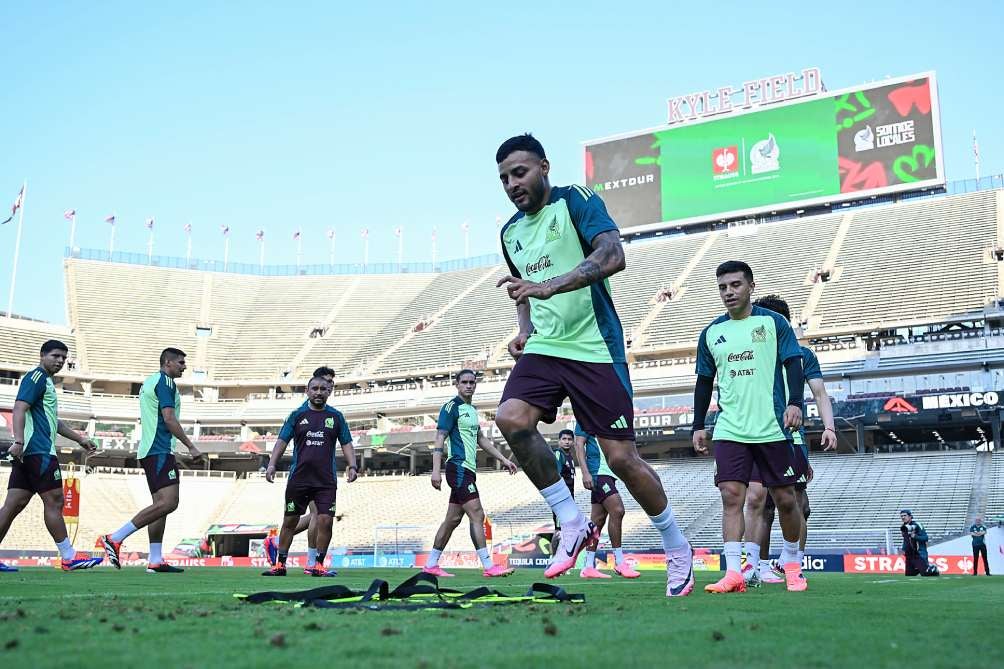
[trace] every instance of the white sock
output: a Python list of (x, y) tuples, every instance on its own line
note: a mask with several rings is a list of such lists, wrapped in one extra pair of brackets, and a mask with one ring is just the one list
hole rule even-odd
[(481, 562), (484, 569), (488, 569), (492, 566), (492, 562), (491, 558), (489, 554), (489, 550), (486, 545), (486, 547), (477, 549), (477, 554)]
[(804, 554), (804, 550), (799, 549), (796, 553), (796, 558), (797, 562), (801, 565), (803, 564)]
[(563, 529), (567, 526), (578, 527), (585, 523), (585, 517), (577, 506), (567, 486), (560, 478), (557, 482), (540, 491), (545, 500), (557, 517)]
[(307, 560), (306, 567), (310, 568), (314, 567), (317, 563), (317, 552), (316, 548), (308, 547), (307, 556)]
[(760, 557), (759, 558), (760, 548), (759, 544), (747, 542), (745, 545), (745, 549), (747, 562), (753, 569), (757, 569), (759, 565)]
[(75, 556), (75, 551), (69, 538), (69, 536), (62, 541), (56, 543), (57, 548), (63, 560), (72, 560)]
[(780, 562), (782, 566), (792, 563), (797, 561), (797, 555), (799, 548), (798, 542), (790, 542), (784, 539), (783, 543), (783, 547), (780, 558)]
[(591, 551), (587, 550), (585, 553), (585, 557), (584, 568), (595, 568), (595, 559), (596, 555), (595, 551)]
[(723, 553), (726, 559), (726, 565), (727, 571), (731, 571), (740, 572), (741, 568), (741, 542), (737, 541), (726, 541), (724, 545)]
[(443, 552), (434, 548), (430, 550), (426, 565), (428, 567), (433, 567), (437, 566), (440, 558)]
[(680, 549), (689, 545), (687, 540), (678, 526), (671, 507), (667, 501), (667, 505), (663, 512), (655, 516), (650, 516), (650, 520), (660, 533), (665, 551)]
[(615, 560), (615, 565), (620, 565), (624, 562), (624, 558), (623, 549), (619, 547), (614, 548)]
[(111, 540), (117, 542), (122, 542), (129, 536), (137, 531), (138, 529), (130, 520), (118, 530), (111, 535)]
[(150, 549), (148, 559), (148, 564), (159, 564), (163, 561), (162, 554), (162, 543), (151, 543), (149, 545)]

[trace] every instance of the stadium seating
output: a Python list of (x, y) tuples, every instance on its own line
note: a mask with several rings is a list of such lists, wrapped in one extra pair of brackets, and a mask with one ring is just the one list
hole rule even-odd
[(0, 365), (20, 371), (31, 369), (38, 364), (41, 343), (49, 339), (58, 339), (70, 347), (70, 360), (79, 360), (75, 337), (68, 328), (41, 322), (21, 319), (0, 317)]

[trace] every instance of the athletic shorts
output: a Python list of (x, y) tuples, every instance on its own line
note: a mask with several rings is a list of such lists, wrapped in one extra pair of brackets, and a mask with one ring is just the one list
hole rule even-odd
[(149, 489), (151, 493), (170, 486), (179, 485), (180, 481), (179, 471), (174, 454), (161, 454), (148, 456), (140, 459), (139, 461), (145, 473)]
[(754, 463), (758, 467), (760, 478), (766, 488), (794, 485), (799, 477), (794, 468), (794, 445), (789, 441), (783, 441), (749, 444), (731, 441), (714, 441), (712, 445), (716, 468), (714, 481), (716, 486), (723, 481), (737, 481), (748, 485), (752, 478)]
[(446, 481), (451, 490), (449, 504), (463, 505), (471, 500), (479, 498), (479, 492), (476, 483), (476, 473), (462, 466), (455, 463), (448, 462), (445, 469)]
[(602, 505), (607, 498), (613, 495), (620, 494), (616, 487), (616, 483), (617, 479), (608, 475), (598, 475), (593, 478), (593, 486), (591, 492), (591, 504), (595, 504)]
[(524, 354), (519, 358), (506, 383), (500, 404), (509, 399), (518, 399), (544, 410), (543, 422), (552, 423), (556, 420), (557, 410), (566, 398), (570, 399), (576, 420), (587, 433), (603, 438), (634, 441), (633, 416), (633, 393), (626, 363), (590, 363), (537, 354)]
[(334, 516), (336, 508), (336, 485), (324, 486), (302, 485), (291, 480), (286, 483), (284, 516), (302, 516), (306, 511), (312, 501), (315, 505), (317, 515)]
[[(794, 471), (798, 475), (798, 479), (795, 484), (795, 490), (806, 491), (808, 482), (808, 460), (805, 452), (801, 446), (795, 444), (794, 449)], [(759, 468), (754, 461), (754, 463), (750, 478), (750, 482), (757, 482), (763, 484), (763, 480), (760, 473)], [(769, 504), (773, 504), (772, 498), (768, 496)]]
[(8, 484), (8, 489), (21, 489), (40, 494), (63, 486), (58, 460), (55, 456), (47, 454), (23, 456), (23, 463), (13, 459), (11, 472)]

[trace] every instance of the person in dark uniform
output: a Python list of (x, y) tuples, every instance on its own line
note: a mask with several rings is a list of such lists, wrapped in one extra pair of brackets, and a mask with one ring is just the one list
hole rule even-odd
[(978, 575), (979, 564), (980, 556), (982, 556), (984, 567), (985, 575), (990, 575), (989, 569), (987, 548), (985, 538), (987, 529), (980, 516), (977, 516), (969, 529), (970, 534), (972, 538), (974, 568), (973, 575)]
[(928, 535), (922, 525), (914, 520), (911, 511), (905, 509), (900, 512), (902, 524), (900, 530), (903, 537), (903, 552), (905, 556), (905, 575), (910, 576), (926, 573), (928, 567), (928, 556), (927, 549)]

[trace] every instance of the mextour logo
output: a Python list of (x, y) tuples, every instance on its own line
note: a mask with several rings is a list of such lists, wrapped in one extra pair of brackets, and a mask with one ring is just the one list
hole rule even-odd
[(733, 178), (738, 176), (739, 161), (738, 145), (731, 145), (714, 149), (711, 156), (713, 177), (717, 180)]
[(892, 397), (887, 401), (883, 407), (883, 411), (895, 413), (917, 413), (918, 409), (902, 397)]

